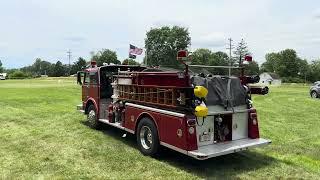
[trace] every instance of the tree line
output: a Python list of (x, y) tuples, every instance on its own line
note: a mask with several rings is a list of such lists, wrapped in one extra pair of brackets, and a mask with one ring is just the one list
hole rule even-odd
[[(109, 49), (103, 49), (95, 53), (91, 51), (91, 57), (89, 61), (81, 57), (78, 58), (76, 62), (75, 62), (69, 66), (68, 64), (64, 64), (60, 61), (55, 62), (57, 63), (52, 63), (48, 61), (38, 58), (35, 61), (32, 65), (23, 67), (18, 69), (7, 69), (7, 70), (2, 67), (1, 60), (0, 63), (0, 73), (4, 72), (8, 73), (8, 77), (13, 79), (17, 79), (32, 78), (44, 76), (55, 77), (68, 76), (73, 75), (82, 70), (88, 66), (91, 60), (95, 60), (98, 66), (102, 66), (104, 62), (105, 63), (110, 64), (110, 63), (117, 64), (121, 64), (121, 60), (118, 60), (116, 52)], [(126, 64), (135, 65), (140, 64), (132, 59), (123, 59), (122, 64)]]
[[(282, 78), (283, 82), (312, 82), (320, 80), (320, 59), (311, 61), (298, 57), (297, 52), (292, 49), (286, 49), (279, 52), (273, 52), (265, 54), (265, 62), (259, 66), (256, 60), (245, 66), (245, 73), (249, 75), (256, 75), (263, 72), (270, 72), (278, 74)], [(176, 52), (182, 49), (188, 49), (191, 44), (191, 38), (187, 28), (175, 26), (171, 27), (165, 26), (166, 27), (155, 28), (148, 31), (145, 41), (145, 45), (147, 57), (143, 60), (151, 65), (158, 65), (178, 67), (179, 65), (178, 61), (176, 61)], [(208, 49), (198, 49), (192, 52), (192, 59), (191, 64), (209, 65), (214, 66), (218, 65), (221, 66), (228, 65), (239, 66), (243, 63), (245, 56), (251, 54), (246, 42), (242, 39), (237, 45), (235, 50), (232, 53), (231, 59), (226, 53), (218, 51), (219, 52), (214, 52)], [(226, 74), (226, 70), (220, 69), (211, 70), (207, 68), (200, 69), (200, 71), (207, 71), (208, 73), (219, 74)], [(233, 74), (238, 73), (237, 71), (233, 71)]]
[[(190, 48), (191, 42), (190, 32), (187, 28), (176, 26), (170, 27), (166, 26), (155, 28), (150, 29), (146, 34), (145, 43), (145, 56), (142, 63), (149, 66), (156, 66), (176, 68), (181, 68), (181, 64), (176, 59), (176, 55), (177, 51)], [(278, 74), (282, 78), (283, 82), (302, 82), (307, 81), (312, 82), (320, 79), (320, 60), (315, 60), (311, 62), (301, 58), (297, 54), (295, 50), (291, 49), (286, 49), (279, 52), (272, 52), (265, 55), (265, 62), (259, 66), (256, 60), (245, 66), (245, 73), (249, 75), (256, 75), (263, 72), (270, 72)], [(116, 52), (109, 49), (103, 49), (97, 52), (91, 52), (91, 57), (88, 61), (81, 57), (69, 67), (69, 66), (58, 61), (55, 63), (51, 63), (38, 57), (33, 64), (19, 69), (13, 69), (5, 70), (0, 62), (0, 72), (6, 71), (12, 78), (19, 77), (38, 77), (42, 75), (55, 76), (67, 76), (75, 73), (88, 65), (91, 60), (97, 61), (97, 65), (102, 67), (103, 63), (124, 64), (129, 64), (133, 65), (140, 64), (133, 59), (125, 59), (121, 62), (118, 58)], [(191, 64), (217, 66), (226, 66), (230, 64), (233, 66), (241, 66), (246, 55), (251, 54), (247, 43), (242, 39), (237, 45), (232, 54), (231, 58), (224, 52), (219, 51), (215, 52), (204, 48), (196, 49), (192, 54)], [(214, 74), (227, 74), (226, 69), (194, 68), (194, 71), (203, 71)], [(233, 71), (233, 75), (239, 72)]]

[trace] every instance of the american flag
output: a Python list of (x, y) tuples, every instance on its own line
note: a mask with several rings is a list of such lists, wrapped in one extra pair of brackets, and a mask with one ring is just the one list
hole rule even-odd
[(129, 55), (141, 55), (143, 51), (143, 49), (142, 49), (130, 44), (129, 51)]

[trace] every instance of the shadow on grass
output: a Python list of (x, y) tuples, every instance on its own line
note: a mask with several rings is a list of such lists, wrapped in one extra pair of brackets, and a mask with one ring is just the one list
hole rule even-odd
[(256, 152), (250, 151), (245, 151), (241, 152), (217, 157), (202, 161), (197, 160), (187, 156), (166, 148), (164, 148), (160, 157), (156, 158), (171, 165), (184, 170), (185, 171), (196, 175), (203, 178), (219, 178), (223, 179), (236, 178), (236, 176), (242, 173), (253, 171), (270, 165), (276, 162), (277, 160), (273, 158)]
[[(217, 157), (202, 161), (197, 160), (185, 155), (164, 147), (161, 147), (160, 153), (155, 159), (161, 161), (190, 173), (191, 173), (202, 178), (218, 178), (225, 179), (236, 178), (236, 176), (242, 173), (253, 171), (264, 167), (269, 166), (276, 162), (277, 160), (271, 157), (252, 151), (245, 151), (241, 152)], [(103, 125), (100, 130), (106, 135), (110, 136), (115, 139), (121, 141), (127, 145), (132, 147), (138, 149), (136, 141), (135, 135), (128, 133), (126, 139), (121, 136), (126, 132), (119, 129), (111, 127), (107, 125)]]

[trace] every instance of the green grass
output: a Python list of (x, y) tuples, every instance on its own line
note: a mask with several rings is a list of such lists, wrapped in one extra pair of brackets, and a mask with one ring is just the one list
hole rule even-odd
[(270, 138), (274, 143), (267, 147), (219, 157), (204, 161), (197, 161), (175, 152), (165, 149), (160, 157), (155, 159), (141, 155), (137, 148), (134, 136), (121, 137), (122, 131), (106, 127), (101, 131), (92, 130), (84, 124), (85, 117), (75, 110), (75, 105), (79, 104), (81, 96), (80, 89), (73, 79), (52, 79), (10, 80), (0, 81), (0, 179), (15, 178), (25, 179), (36, 178), (73, 178), (144, 179), (159, 179), (176, 178), (180, 179), (217, 178), (239, 178), (244, 179), (259, 178), (297, 178), (320, 179), (320, 101), (309, 98), (308, 87), (297, 85), (277, 87), (272, 87), (269, 95), (263, 96), (254, 96), (254, 105), (258, 109), (259, 123), (262, 137)]

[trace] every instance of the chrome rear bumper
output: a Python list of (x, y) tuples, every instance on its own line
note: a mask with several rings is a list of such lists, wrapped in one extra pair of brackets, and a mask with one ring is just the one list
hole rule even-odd
[(263, 146), (267, 145), (271, 143), (271, 140), (269, 140), (260, 138), (258, 139), (243, 139), (226, 142), (224, 143), (212, 144), (199, 147), (199, 149), (194, 151), (187, 151), (187, 155), (200, 160), (203, 160), (223, 155), (237, 152), (245, 150), (252, 148)]

